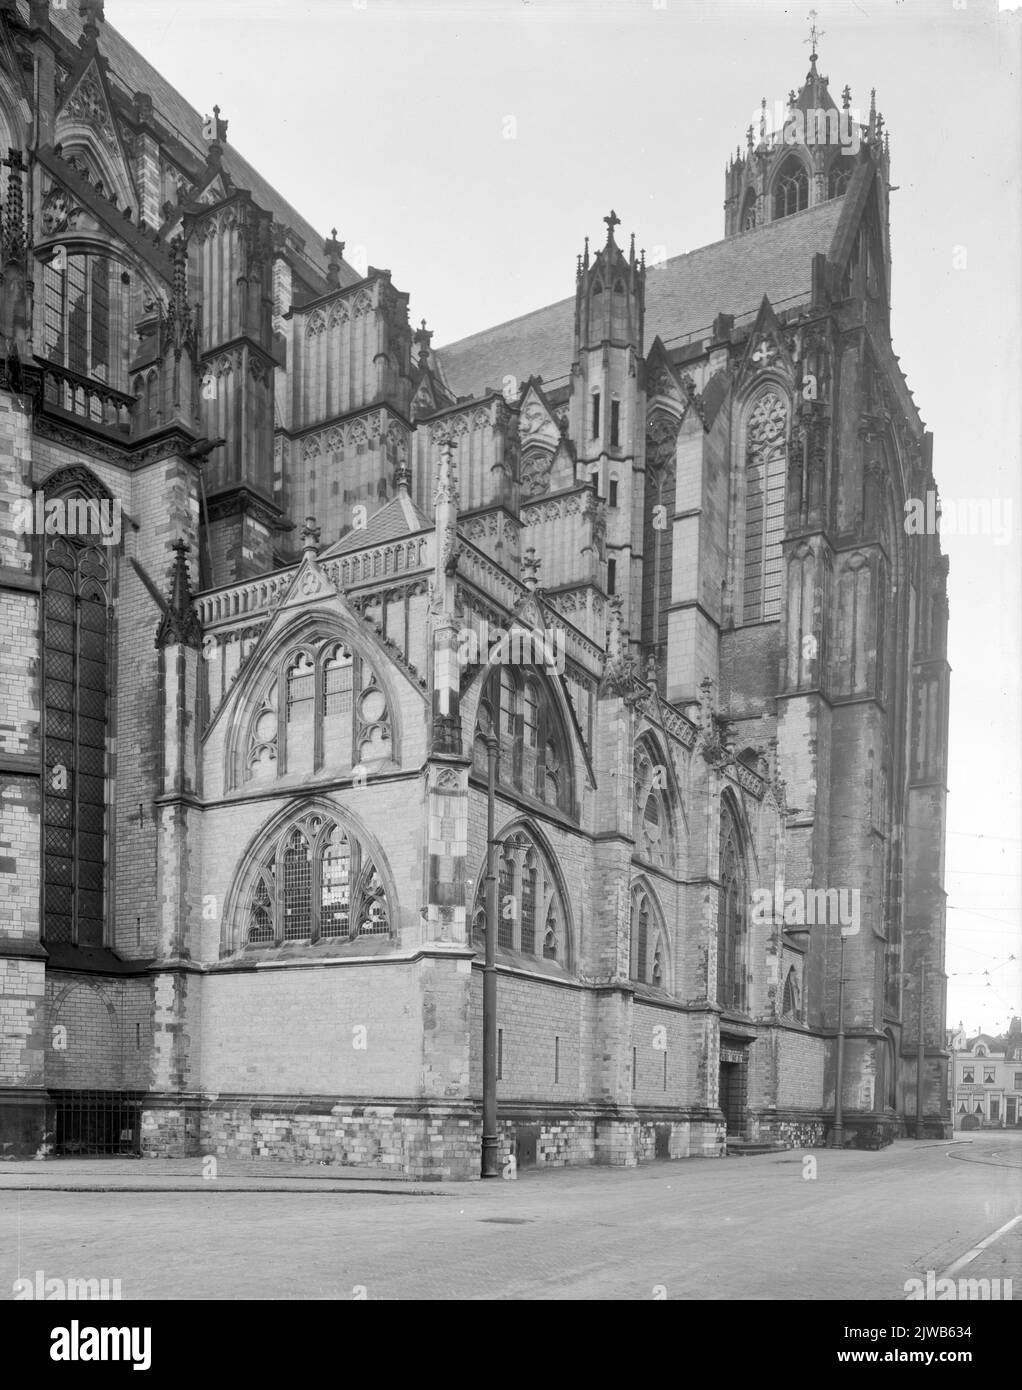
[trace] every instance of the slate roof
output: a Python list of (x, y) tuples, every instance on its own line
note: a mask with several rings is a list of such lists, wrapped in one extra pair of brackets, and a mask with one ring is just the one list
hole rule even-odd
[[(130, 101), (136, 89), (152, 96), (156, 113), (201, 163), (205, 163), (209, 146), (202, 136), (203, 117), (108, 21), (99, 25), (98, 52), (108, 60), (108, 78), (115, 90), (121, 90)], [(229, 136), (224, 148), (223, 165), (237, 187), (249, 190), (259, 206), (272, 213), (275, 220), (287, 224), (305, 241), (304, 256), (322, 276), (327, 268), (323, 247), (325, 234), (308, 223), (232, 145)], [(83, 27), (77, 4), (72, 2), (63, 9), (51, 7), (50, 14), (55, 28), (77, 48)], [(339, 277), (343, 287), (362, 279), (348, 263), (342, 263)], [(20, 9), (27, 14), (28, 7), (24, 0)]]
[(424, 529), (432, 529), (433, 524), (403, 490), (368, 518), (366, 527), (352, 530), (321, 553), (320, 559), (337, 556), (401, 538)]
[[(840, 197), (787, 218), (673, 258), (647, 270), (645, 340), (647, 348), (659, 333), (668, 350), (685, 338), (710, 327), (719, 312), (753, 320), (765, 293), (778, 312), (810, 297), (813, 254), (829, 250), (845, 200)], [(568, 376), (573, 356), (574, 296), (436, 350), (448, 382), (459, 396), (480, 396), (488, 386), (499, 389), (506, 374), (524, 381), (534, 374), (542, 375), (546, 387)]]

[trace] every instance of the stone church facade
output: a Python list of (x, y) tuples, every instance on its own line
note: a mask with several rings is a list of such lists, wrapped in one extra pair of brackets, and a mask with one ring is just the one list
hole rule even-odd
[[(901, 1132), (914, 1114), (918, 984), (924, 974), (924, 1118), (939, 1127), (947, 1109), (943, 971), (947, 572), (938, 537), (905, 535), (904, 502), (934, 488), (930, 442), (889, 340), (888, 144), (874, 110), (853, 155), (836, 143), (787, 145), (762, 124), (727, 166), (724, 240), (655, 265), (620, 240), (617, 216), (578, 259), (573, 297), (439, 350), (386, 269), (354, 270), (334, 232), (325, 242), (227, 143), (227, 121), (199, 115), (104, 22), (102, 0), (54, 7), (9, 0), (0, 7), (0, 140), (4, 161), (0, 303), (0, 623), (4, 714), (0, 742), (0, 1156), (100, 1152), (255, 1155), (463, 1179), (479, 1174), (487, 731), (498, 731), (498, 1100), (501, 1152), (525, 1165), (715, 1156), (746, 1143), (824, 1143), (835, 1106), (840, 961), (844, 961), (842, 1101), (848, 1130)], [(791, 110), (837, 110), (815, 58)]]

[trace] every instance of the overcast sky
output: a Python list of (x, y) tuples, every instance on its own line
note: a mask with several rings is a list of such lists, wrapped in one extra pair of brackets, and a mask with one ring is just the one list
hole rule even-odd
[[(810, 7), (769, 0), (713, 5), (694, 0), (287, 0), (107, 0), (106, 17), (204, 113), (217, 102), (230, 123), (229, 140), (324, 234), (335, 224), (352, 257), (392, 269), (396, 286), (410, 294), (412, 321), (425, 317), (439, 345), (573, 294), (575, 258), (585, 235), (602, 236), (602, 216), (613, 206), (640, 246), (675, 255), (723, 237), (724, 167), (764, 95), (770, 110), (805, 79)], [(946, 502), (975, 498), (1011, 512), (1011, 535), (944, 536), (950, 558), (951, 745), (947, 873), (949, 1022), (995, 1031), (1021, 1010), (1020, 873), (1022, 538), (1020, 377), (1022, 98), (1019, 7), (990, 0), (824, 0), (819, 7), (819, 67), (837, 100), (846, 83), (864, 117), (873, 86), (891, 139), (893, 340), (922, 416), (935, 435), (934, 470)]]

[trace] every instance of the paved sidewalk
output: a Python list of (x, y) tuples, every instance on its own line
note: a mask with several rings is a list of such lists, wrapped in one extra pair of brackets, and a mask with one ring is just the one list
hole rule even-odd
[(1021, 1251), (1015, 1228), (996, 1235), (1022, 1208), (1022, 1139), (986, 1136), (954, 1141), (901, 1141), (882, 1151), (792, 1151), (735, 1159), (663, 1161), (630, 1169), (599, 1167), (526, 1171), (514, 1181), (415, 1183), (317, 1167), (284, 1167), (257, 1161), (219, 1160), (216, 1178), (202, 1178), (202, 1160), (65, 1160), (0, 1164), (0, 1301), (13, 1296), (15, 1278), (118, 1278), (126, 1299), (593, 1299), (905, 1299), (912, 1280), (928, 1273), (964, 1279), (1012, 1278)]

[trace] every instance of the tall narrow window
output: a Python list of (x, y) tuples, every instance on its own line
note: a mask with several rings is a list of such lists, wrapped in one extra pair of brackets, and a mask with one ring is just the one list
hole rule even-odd
[(748, 623), (777, 619), (780, 614), (788, 412), (786, 404), (775, 392), (768, 392), (760, 398), (748, 419), (744, 545), (743, 622)]
[(593, 440), (598, 440), (600, 435), (601, 395), (598, 391), (593, 393), (592, 398), (591, 432)]
[(301, 830), (295, 829), (289, 838), (283, 856), (283, 886), (284, 940), (299, 940), (308, 938), (311, 933), (311, 852), (307, 841)]
[(513, 866), (511, 859), (505, 856), (501, 860), (498, 877), (498, 946), (508, 949), (513, 949), (518, 904), (515, 900)]
[(717, 979), (717, 1002), (725, 1008), (742, 1011), (745, 1007), (745, 971), (744, 962), (745, 908), (744, 865), (738, 828), (731, 808), (725, 804), (721, 812), (720, 884), (718, 898)]
[(616, 479), (611, 479), (609, 486), (609, 506), (615, 509), (618, 505), (618, 483)]
[(324, 660), (323, 721), (323, 740), (325, 761), (336, 761), (331, 755), (336, 753), (338, 761), (349, 762), (352, 743), (353, 660), (351, 652), (345, 646), (339, 646)]
[(786, 160), (779, 173), (774, 190), (774, 220), (780, 219), (807, 208), (809, 201), (809, 186), (807, 170), (798, 156), (793, 155)]
[(109, 570), (108, 551), (98, 543), (66, 537), (53, 537), (46, 548), (43, 627), (44, 645), (44, 690), (43, 733), (46, 774), (44, 786), (44, 933), (48, 941), (97, 948), (103, 944), (106, 825), (106, 752), (110, 633)]
[(308, 655), (302, 651), (288, 669), (286, 678), (287, 772), (307, 772), (312, 770), (314, 754), (314, 720), (315, 666)]
[[(122, 312), (122, 299), (126, 291), (113, 261), (103, 255), (65, 254), (63, 270), (51, 263), (43, 267), (44, 326), (42, 340), (42, 355), (52, 362), (82, 376), (90, 377), (122, 390), (127, 390), (126, 354), (129, 346), (126, 335), (127, 312)], [(70, 409), (74, 392), (66, 385), (59, 403)]]
[(534, 857), (530, 852), (526, 859), (522, 869), (521, 890), (521, 951), (530, 954), (535, 954), (536, 881), (536, 869)]
[(610, 559), (607, 564), (607, 592), (608, 596), (613, 596), (616, 592), (616, 560)]
[(617, 400), (612, 400), (611, 405), (611, 446), (615, 447), (619, 446), (620, 438), (620, 402)]

